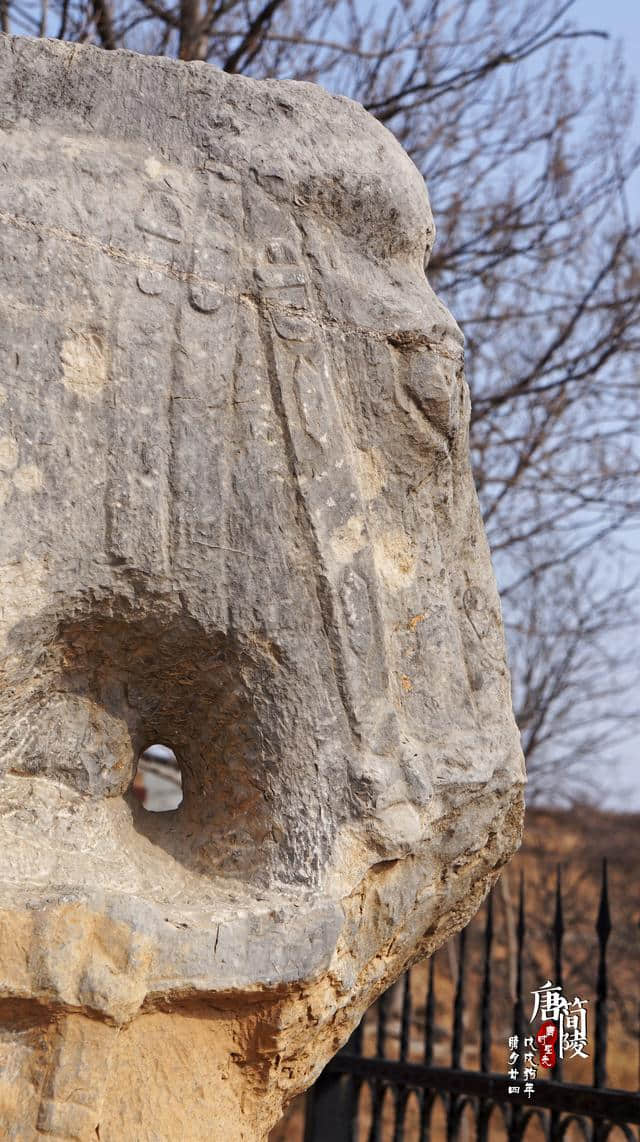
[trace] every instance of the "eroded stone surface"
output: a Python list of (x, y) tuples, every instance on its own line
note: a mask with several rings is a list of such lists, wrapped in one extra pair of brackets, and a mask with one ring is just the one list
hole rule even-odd
[[(422, 178), (390, 134), (356, 105), (311, 85), (230, 77), (211, 68), (52, 42), (0, 37), (1, 424), (0, 449), (2, 612), (0, 927), (2, 1007), (0, 1122), (7, 1138), (55, 1137), (119, 1142), (167, 1139), (260, 1139), (279, 1117), (284, 1101), (311, 1082), (376, 995), (411, 961), (430, 952), (470, 918), (519, 837), (523, 770), (511, 707), (498, 601), (470, 472), (461, 335), (423, 276), (434, 231)], [(184, 802), (172, 813), (147, 815), (129, 792), (138, 755), (154, 741), (172, 746), (183, 769)]]

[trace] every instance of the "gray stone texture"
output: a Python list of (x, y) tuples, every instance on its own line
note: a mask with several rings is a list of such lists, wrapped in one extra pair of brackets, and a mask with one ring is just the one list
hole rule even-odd
[[(470, 468), (468, 441), (469, 402), (460, 331), (424, 278), (434, 232), (424, 181), (393, 137), (358, 105), (311, 85), (231, 77), (212, 68), (55, 42), (0, 37), (0, 562), (2, 570), (0, 625), (0, 929), (1, 935), (0, 1134), (22, 1142), (43, 1135), (104, 1141), (263, 1138), (290, 1097), (310, 1083), (375, 997), (414, 959), (430, 953), (468, 920), (519, 841), (524, 768), (511, 706), (499, 605)], [(129, 791), (140, 752), (157, 741), (173, 748), (183, 770), (184, 802), (174, 813), (148, 814)]]

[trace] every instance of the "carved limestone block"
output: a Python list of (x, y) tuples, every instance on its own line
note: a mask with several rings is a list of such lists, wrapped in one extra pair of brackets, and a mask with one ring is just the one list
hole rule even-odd
[[(524, 769), (511, 706), (499, 604), (470, 470), (461, 333), (424, 278), (434, 230), (422, 178), (392, 136), (359, 106), (306, 83), (249, 81), (207, 67), (47, 41), (0, 37), (0, 500), (2, 504), (0, 644), (0, 1135), (25, 1142), (44, 1136), (106, 1142), (261, 1140), (291, 1097), (311, 1083), (377, 995), (413, 960), (429, 954), (468, 921), (519, 840)], [(158, 741), (176, 752), (185, 796), (175, 812), (147, 813), (131, 790), (139, 754)]]

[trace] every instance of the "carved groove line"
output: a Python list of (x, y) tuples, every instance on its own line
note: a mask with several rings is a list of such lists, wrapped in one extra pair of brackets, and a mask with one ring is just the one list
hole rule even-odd
[[(135, 268), (152, 270), (179, 281), (201, 285), (228, 297), (254, 304), (259, 302), (266, 310), (289, 315), (299, 312), (297, 307), (278, 303), (273, 299), (262, 298), (257, 294), (234, 290), (214, 280), (192, 271), (182, 271), (171, 265), (129, 253), (121, 248), (101, 243), (94, 239), (82, 237), (60, 227), (49, 227), (0, 211), (0, 221), (24, 231), (34, 232), (41, 236), (56, 238), (73, 243)], [(385, 343), (392, 342), (398, 335), (367, 327), (355, 325), (330, 316), (319, 319), (315, 314), (305, 311), (305, 318), (320, 330), (330, 327)], [(440, 342), (432, 342), (425, 336), (420, 336), (420, 346), (437, 350), (439, 355), (458, 363), (459, 355), (450, 353)], [(4, 301), (10, 307), (21, 308), (19, 303)]]
[[(359, 702), (349, 682), (349, 636), (342, 628), (346, 618), (341, 602), (339, 585), (331, 571), (325, 547), (312, 504), (304, 453), (295, 442), (309, 434), (302, 421), (302, 412), (295, 394), (299, 362), (303, 359), (302, 346), (295, 354), (297, 363), (290, 361), (292, 376), (288, 377), (289, 369), (278, 370), (278, 349), (287, 352), (278, 341), (268, 314), (264, 313), (262, 327), (272, 380), (273, 398), (281, 420), (291, 467), (305, 510), (316, 553), (316, 573), (317, 589), (326, 637), (331, 651), (333, 667), (341, 698), (352, 734), (361, 739), (363, 729), (372, 728), (373, 712), (368, 701)], [(388, 686), (388, 671), (384, 642), (381, 638), (381, 618), (375, 584), (377, 580), (369, 536), (365, 535), (361, 556), (365, 566), (361, 569), (364, 576), (372, 630), (359, 632), (369, 644), (367, 658), (375, 651), (382, 668), (383, 685)], [(353, 509), (364, 521), (364, 509), (358, 494), (359, 486), (349, 461), (349, 449), (327, 370), (323, 372), (333, 416), (326, 419), (337, 428), (338, 446), (334, 451), (344, 465), (345, 482), (353, 489)], [(326, 463), (330, 465), (332, 459), (322, 439), (318, 443)], [(352, 559), (348, 565), (353, 575), (361, 578), (356, 561)], [(316, 348), (320, 350), (322, 361), (326, 365), (324, 345), (321, 339)], [(312, 317), (305, 305), (304, 320)], [(324, 389), (320, 383), (316, 390), (320, 395)]]

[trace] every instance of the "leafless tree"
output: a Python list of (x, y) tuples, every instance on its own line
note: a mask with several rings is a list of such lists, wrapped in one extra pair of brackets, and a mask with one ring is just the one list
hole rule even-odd
[[(514, 686), (514, 704), (529, 767), (529, 802), (544, 801), (553, 789), (557, 803), (583, 802), (598, 795), (615, 777), (616, 752), (639, 727), (639, 711), (628, 698), (637, 677), (637, 656), (629, 632), (637, 617), (630, 611), (637, 593), (637, 581), (621, 560), (613, 571), (596, 549), (589, 557), (558, 564), (550, 556), (549, 567), (534, 573), (511, 597), (508, 615)], [(538, 550), (530, 555), (531, 565), (539, 558)], [(571, 783), (561, 780), (563, 774), (571, 775)]]
[(581, 765), (593, 772), (634, 723), (624, 628), (634, 611), (635, 578), (613, 574), (637, 516), (640, 275), (637, 220), (628, 206), (628, 188), (640, 158), (632, 139), (633, 95), (620, 54), (604, 43), (601, 31), (577, 27), (575, 0), (411, 0), (364, 5), (347, 0), (41, 0), (0, 0), (1, 28), (209, 62), (231, 73), (314, 81), (360, 101), (397, 135), (427, 179), (440, 233), (428, 274), (464, 328), (473, 401), (472, 449), (483, 512), (495, 557), (511, 644), (516, 705), (536, 791), (555, 791)]

